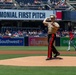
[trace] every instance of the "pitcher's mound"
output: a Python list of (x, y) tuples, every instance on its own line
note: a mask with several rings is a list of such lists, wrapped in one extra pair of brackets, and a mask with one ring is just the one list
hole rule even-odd
[(0, 65), (4, 65), (17, 66), (76, 66), (76, 57), (73, 57), (69, 56), (71, 57), (67, 56), (61, 56), (56, 59), (48, 60), (46, 60), (46, 56), (30, 56), (28, 57), (16, 58), (4, 60), (0, 60)]

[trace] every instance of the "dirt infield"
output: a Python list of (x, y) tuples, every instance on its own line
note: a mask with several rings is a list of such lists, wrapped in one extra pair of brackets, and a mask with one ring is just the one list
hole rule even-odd
[[(0, 51), (0, 54), (47, 54), (47, 51)], [(59, 51), (61, 55), (62, 54), (76, 54), (76, 51)]]
[(17, 66), (76, 66), (76, 57), (75, 57), (61, 56), (56, 59), (49, 60), (45, 60), (46, 56), (31, 56), (27, 57), (15, 58), (12, 59), (0, 60), (0, 65), (4, 65)]
[[(0, 65), (4, 65), (17, 66), (76, 66), (76, 57), (75, 57), (71, 56), (73, 57), (69, 56), (71, 57), (67, 56), (60, 56), (56, 59), (48, 60), (49, 61), (46, 60), (47, 56), (28, 56), (28, 57), (14, 58), (10, 59), (0, 60)], [(47, 54), (47, 51), (0, 51), (0, 54)], [(71, 54), (76, 54), (76, 51), (60, 51), (61, 54), (68, 54), (66, 55)]]

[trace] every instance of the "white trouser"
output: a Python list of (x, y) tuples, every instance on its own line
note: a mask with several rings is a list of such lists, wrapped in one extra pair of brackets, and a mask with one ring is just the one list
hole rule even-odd
[(69, 39), (68, 45), (68, 49), (66, 50), (70, 50), (70, 41)]
[(70, 50), (70, 49), (71, 43), (72, 45), (76, 50), (76, 47), (73, 42), (73, 40), (69, 40), (68, 45), (68, 49), (66, 50)]

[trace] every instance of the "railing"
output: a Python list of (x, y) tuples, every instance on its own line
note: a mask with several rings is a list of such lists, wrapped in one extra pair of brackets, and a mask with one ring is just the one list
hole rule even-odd
[(14, 8), (15, 7), (14, 4), (15, 3), (9, 2), (0, 2), (0, 8)]
[(24, 30), (39, 30), (41, 28), (37, 28), (33, 27), (32, 28), (30, 27), (2, 27), (1, 30), (1, 32), (5, 32), (7, 30), (13, 31)]

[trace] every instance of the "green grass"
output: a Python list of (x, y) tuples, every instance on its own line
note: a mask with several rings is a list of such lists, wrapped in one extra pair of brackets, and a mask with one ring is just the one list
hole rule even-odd
[(46, 56), (46, 54), (0, 54), (0, 60), (8, 59), (15, 58), (23, 57), (34, 56)]
[(0, 56), (0, 60), (13, 58), (16, 58), (28, 56), (29, 55), (19, 54), (1, 54)]
[[(1, 64), (0, 69), (0, 75), (76, 75), (76, 67), (64, 67), (66, 66), (62, 67), (39, 67), (41, 66), (37, 67), (25, 67), (11, 66), (2, 66)], [(4, 50), (8, 51), (6, 50), (12, 51), (12, 50), (17, 51), (21, 50), (20, 51), (22, 50), (23, 51), (30, 51), (34, 50), (41, 51), (47, 51), (47, 46), (28, 46), (30, 47), (26, 46), (0, 46), (0, 50)], [(17, 58), (21, 57), (34, 56), (41, 56), (46, 54), (0, 54), (0, 60), (4, 59)], [(55, 47), (59, 50), (57, 51), (66, 51), (67, 47)], [(69, 56), (76, 56), (76, 55), (69, 54)], [(75, 50), (73, 49), (75, 48), (71, 47), (71, 51)], [(64, 55), (66, 55), (65, 53)]]
[(0, 75), (76, 75), (76, 67), (22, 67), (8, 66), (0, 66)]
[[(46, 56), (45, 60), (47, 58), (47, 54), (0, 54), (0, 60), (8, 59), (15, 58), (23, 57), (34, 56)], [(61, 54), (63, 55), (59, 55), (62, 56), (76, 56), (76, 54)]]
[[(20, 50), (24, 51), (28, 50), (29, 51), (36, 50), (41, 51), (45, 51), (49, 48), (46, 46), (0, 46), (0, 51), (3, 50), (7, 50), (5, 51), (9, 50), (12, 51), (10, 50), (17, 51), (22, 51)], [(67, 49), (67, 47), (61, 47), (63, 46), (57, 47), (59, 46), (55, 47), (58, 49), (56, 50), (62, 51), (66, 51)], [(71, 50), (74, 51), (74, 49), (75, 48), (71, 47)]]
[(31, 50), (29, 51), (34, 50), (47, 50), (47, 46), (0, 46), (0, 50), (11, 50), (20, 51), (18, 50), (22, 51), (21, 50), (25, 51), (26, 50)]
[[(47, 51), (47, 46), (37, 46), (39, 47), (35, 46), (0, 46), (0, 50), (7, 51), (7, 50), (12, 51), (12, 50), (15, 51), (34, 51), (32, 50), (39, 51)], [(47, 54), (0, 54), (0, 60), (3, 59), (17, 58), (20, 57), (33, 56), (47, 56)], [(59, 50), (57, 51), (66, 51), (67, 47), (55, 47)], [(60, 56), (76, 56), (76, 54), (63, 54)], [(71, 51), (74, 51), (74, 49), (75, 48), (71, 47)]]
[[(15, 51), (34, 51), (32, 50), (39, 51), (47, 51), (48, 47), (47, 49), (47, 46), (0, 46), (0, 50), (7, 51), (7, 50), (12, 51), (12, 50)], [(47, 54), (0, 54), (0, 61), (2, 59), (6, 59), (15, 58), (29, 56), (41, 56), (39, 55), (43, 56), (41, 55), (47, 56)], [(59, 50), (57, 51), (66, 51), (67, 47), (55, 47)], [(76, 54), (63, 54), (60, 56), (76, 56)], [(71, 51), (74, 51), (74, 49), (75, 48), (71, 47)]]

